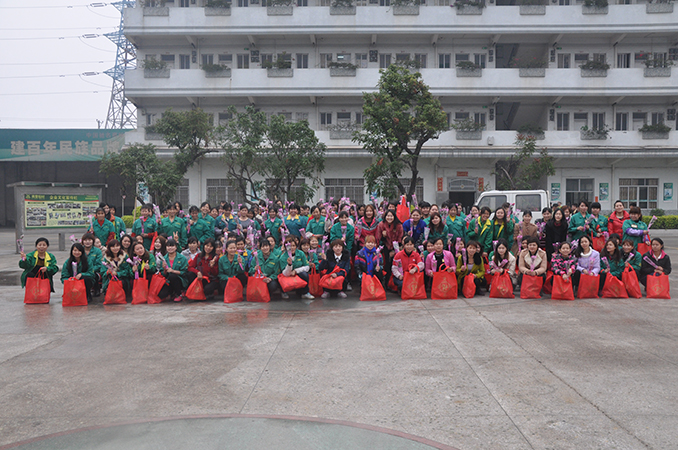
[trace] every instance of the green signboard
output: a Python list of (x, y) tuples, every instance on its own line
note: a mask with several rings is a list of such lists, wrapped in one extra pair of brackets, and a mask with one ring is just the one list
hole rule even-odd
[(38, 194), (24, 194), (24, 201), (25, 225), (26, 229), (43, 228), (78, 228), (89, 227), (90, 217), (94, 215), (99, 205), (99, 199), (97, 195)]
[(123, 146), (125, 130), (87, 129), (0, 129), (0, 160), (27, 161), (98, 161), (107, 153), (119, 153)]

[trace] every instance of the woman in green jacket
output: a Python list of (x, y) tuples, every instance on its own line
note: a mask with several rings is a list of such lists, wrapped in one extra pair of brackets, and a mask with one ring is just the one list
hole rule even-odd
[(103, 277), (102, 289), (105, 293), (110, 282), (114, 277), (121, 281), (124, 289), (126, 293), (131, 293), (132, 286), (131, 281), (133, 277), (132, 266), (127, 262), (128, 256), (122, 249), (120, 242), (115, 238), (107, 244), (102, 263), (106, 270)]
[(642, 214), (640, 208), (636, 206), (632, 206), (629, 211), (630, 218), (623, 222), (623, 234), (622, 239), (626, 240), (627, 239), (631, 240), (634, 244), (634, 248), (637, 248), (639, 243), (643, 242), (643, 241), (649, 233), (647, 225), (642, 219)]
[(494, 230), (492, 221), (489, 218), (491, 214), (490, 207), (485, 206), (480, 209), (480, 216), (471, 220), (470, 225), (467, 231), (467, 236), (469, 240), (475, 240), (480, 244), (484, 255), (491, 253), (493, 250), (493, 232)]
[(244, 289), (247, 282), (247, 278), (245, 272), (245, 268), (246, 262), (241, 255), (238, 254), (237, 245), (235, 240), (230, 240), (226, 242), (226, 253), (219, 258), (218, 268), (219, 267), (218, 277), (220, 281), (221, 290), (224, 291), (227, 284), (230, 278), (235, 277), (239, 279)]
[(509, 249), (513, 247), (513, 239), (515, 222), (511, 219), (506, 217), (506, 210), (500, 207), (496, 209), (494, 218), (492, 221), (492, 241), (490, 245), (501, 238), (506, 239), (509, 245)]
[(86, 288), (87, 302), (90, 303), (92, 299), (91, 293), (95, 278), (94, 267), (90, 266), (87, 255), (85, 253), (85, 249), (83, 245), (79, 243), (74, 243), (71, 248), (70, 252), (70, 256), (64, 264), (61, 273), (61, 278), (62, 284), (69, 278), (83, 279)]
[(180, 253), (178, 253), (178, 243), (173, 239), (168, 239), (166, 243), (166, 249), (167, 253), (164, 258), (163, 269), (163, 274), (167, 281), (160, 291), (158, 297), (163, 300), (168, 298), (173, 294), (175, 303), (183, 300), (182, 294), (188, 286), (188, 281), (187, 277), (188, 269), (188, 259)]
[(446, 224), (440, 214), (435, 212), (430, 215), (428, 225), (429, 232), (426, 241), (433, 243), (438, 239), (443, 239), (444, 248), (447, 248), (449, 244), (449, 230)]
[(22, 287), (25, 287), (26, 279), (38, 277), (40, 271), (43, 275), (50, 280), (51, 292), (54, 292), (53, 277), (58, 271), (57, 261), (54, 255), (47, 252), (49, 245), (48, 239), (41, 237), (36, 240), (35, 245), (36, 249), (33, 253), (26, 254), (22, 251), (20, 254), (22, 259), (19, 262), (19, 267), (25, 270), (21, 276), (21, 281)]
[(590, 236), (591, 232), (590, 228), (593, 218), (588, 212), (589, 205), (587, 201), (581, 200), (578, 206), (578, 212), (571, 216), (568, 229), (568, 233), (573, 241), (578, 240), (585, 235)]
[(324, 236), (328, 234), (328, 227), (326, 227), (326, 222), (325, 218), (321, 216), (320, 208), (317, 206), (313, 206), (311, 209), (311, 216), (308, 221), (306, 225), (306, 232), (310, 233), (321, 241)]
[(600, 252), (601, 261), (600, 268), (601, 266), (600, 274), (600, 290), (602, 290), (604, 286), (607, 275), (613, 276), (621, 280), (622, 274), (625, 267), (625, 262), (622, 256), (622, 254), (616, 242), (612, 240), (607, 240), (604, 249)]

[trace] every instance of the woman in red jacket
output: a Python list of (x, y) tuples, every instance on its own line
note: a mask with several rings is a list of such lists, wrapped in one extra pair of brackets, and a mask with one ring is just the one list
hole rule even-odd
[(382, 250), (384, 269), (387, 273), (384, 280), (387, 284), (391, 273), (392, 262), (396, 252), (392, 242), (396, 242), (399, 246), (403, 237), (403, 228), (394, 211), (389, 209), (384, 215), (383, 221), (378, 224), (376, 236), (379, 245), (383, 247)]
[(378, 219), (376, 217), (376, 211), (374, 205), (368, 203), (364, 208), (364, 215), (355, 223), (355, 241), (357, 244), (353, 248), (356, 253), (364, 246), (366, 236), (375, 236), (375, 240), (379, 240), (377, 236)]
[(415, 246), (413, 238), (406, 236), (403, 240), (403, 249), (397, 253), (393, 259), (393, 263), (391, 267), (395, 284), (399, 290), (402, 288), (404, 275), (408, 271), (413, 274), (415, 273), (424, 271), (425, 265), (417, 251), (415, 250)]
[(614, 210), (609, 217), (608, 222), (608, 230), (609, 234), (618, 234), (621, 238), (623, 235), (623, 225), (624, 221), (630, 218), (629, 213), (624, 210), (624, 206), (621, 201), (617, 200), (614, 204)]
[(188, 278), (189, 285), (197, 278), (201, 279), (205, 296), (208, 297), (214, 295), (217, 291), (219, 287), (218, 275), (219, 271), (218, 261), (219, 257), (216, 254), (215, 240), (211, 238), (205, 240), (203, 251), (189, 261), (187, 278)]

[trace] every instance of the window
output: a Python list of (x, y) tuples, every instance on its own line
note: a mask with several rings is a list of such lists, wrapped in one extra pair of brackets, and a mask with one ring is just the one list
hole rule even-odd
[(203, 54), (201, 60), (202, 58), (202, 64), (203, 66), (207, 65), (211, 65), (214, 64), (214, 55), (210, 54)]
[(180, 0), (180, 3), (179, 7), (183, 7), (185, 8), (189, 7), (190, 0)]
[(577, 130), (582, 128), (580, 127), (587, 126), (588, 128), (588, 113), (573, 113), (573, 119), (574, 129)]
[(470, 117), (470, 113), (466, 112), (456, 112), (455, 115), (455, 121), (459, 121), (468, 120)]
[(571, 54), (567, 53), (558, 53), (557, 58), (558, 68), (571, 68)]
[(248, 69), (249, 67), (249, 54), (238, 54), (237, 57), (237, 68), (240, 69)]
[[(174, 69), (175, 59), (175, 55), (161, 55), (160, 57), (160, 61), (164, 62), (167, 64), (167, 68), (172, 69)], [(147, 55), (147, 59), (155, 59), (153, 58), (149, 58), (150, 54), (148, 57)]]
[(379, 56), (379, 60), (380, 68), (388, 68), (391, 64), (391, 59), (392, 55), (390, 54), (386, 54), (380, 53)]
[(413, 59), (417, 62), (419, 67), (422, 68), (426, 68), (427, 66), (427, 54), (415, 54)]
[(302, 7), (307, 7), (308, 5), (308, 0), (297, 0), (297, 6)]
[[(293, 201), (303, 201), (303, 193), (304, 191), (303, 186), (305, 186), (305, 179), (300, 178), (295, 180), (290, 191), (289, 196), (286, 200)], [(272, 200), (279, 199), (283, 200), (285, 196), (283, 192), (278, 190), (277, 191), (273, 189), (274, 181), (276, 180), (270, 179), (266, 179), (266, 194), (268, 198)]]
[(346, 126), (350, 124), (351, 122), (351, 113), (349, 112), (338, 112), (337, 115), (337, 125), (342, 126)]
[(229, 54), (222, 54), (218, 55), (218, 60), (219, 64), (224, 65), (228, 65), (228, 66), (232, 65), (233, 55)]
[(390, 0), (380, 0), (379, 2), (380, 6), (390, 6)]
[(486, 196), (482, 198), (478, 205), (481, 208), (486, 206), (490, 208), (493, 212), (497, 209), (502, 206), (503, 203), (507, 202), (507, 195), (492, 195), (490, 196)]
[(238, 0), (238, 7), (248, 7), (249, 5), (249, 1), (247, 0)]
[(605, 113), (594, 113), (596, 112), (592, 113), (592, 129), (596, 129), (600, 130), (605, 129), (606, 124), (605, 123)]
[(435, 6), (450, 6), (450, 0), (435, 0), (434, 3)]
[(524, 194), (522, 195), (516, 195), (515, 209), (517, 210), (534, 212), (535, 211), (541, 211), (541, 198), (539, 194)]
[(336, 61), (342, 63), (351, 63), (351, 54), (349, 53), (337, 53), (336, 57)]
[(481, 68), (485, 68), (486, 66), (486, 54), (474, 54), (474, 60), (475, 64), (479, 65)]
[(589, 61), (589, 54), (587, 53), (579, 53), (574, 55), (574, 58), (575, 66), (579, 67)]
[(281, 53), (278, 53), (277, 56), (277, 60), (280, 61), (284, 61), (289, 63), (290, 64), (289, 67), (291, 67), (292, 55), (285, 52)]
[(227, 179), (212, 179), (208, 178), (206, 181), (207, 189), (207, 201), (211, 204), (217, 204), (221, 201), (232, 201), (237, 204), (245, 202), (241, 194), (237, 192), (235, 188), (232, 185), (231, 181)]
[(455, 55), (455, 64), (456, 62), (465, 61), (469, 61), (470, 59), (470, 54), (458, 53), (456, 54)]
[(569, 113), (557, 113), (557, 120), (556, 129), (559, 131), (569, 131)]
[(619, 198), (624, 204), (625, 208), (629, 208), (632, 202), (642, 209), (652, 209), (657, 208), (658, 186), (658, 179), (646, 179), (624, 178), (619, 178), (620, 193)]
[(355, 123), (358, 125), (362, 125), (363, 121), (363, 113), (361, 112), (356, 112), (355, 115), (356, 118)]
[(651, 116), (651, 124), (654, 125), (663, 124), (664, 122), (664, 114), (662, 113), (652, 113)]
[(324, 180), (325, 188), (325, 198), (330, 198), (332, 197), (336, 199), (346, 197), (350, 198), (358, 203), (362, 203), (364, 201), (365, 193), (365, 188), (364, 179), (360, 178), (327, 178)]
[[(416, 182), (415, 193), (418, 199), (424, 199), (423, 180), (422, 178), (418, 178)], [(411, 179), (409, 178), (401, 178), (400, 181), (404, 186), (409, 186)], [(399, 198), (393, 199), (393, 201), (399, 202), (401, 198), (397, 197)]]
[(482, 125), (484, 129), (486, 125), (486, 113), (475, 113), (474, 116), (474, 122)]
[(295, 114), (295, 118), (296, 122), (308, 121), (309, 114), (305, 112), (298, 112), (296, 113)]
[(183, 178), (179, 185), (177, 187), (175, 196), (176, 200), (182, 204), (182, 206), (187, 207), (189, 203), (189, 179)]
[(308, 54), (303, 54), (297, 53), (296, 56), (296, 60), (297, 64), (296, 65), (298, 69), (304, 69), (308, 68)]
[(606, 56), (608, 56), (604, 53), (594, 53), (593, 56), (593, 61), (595, 61), (601, 63), (606, 63)]
[(559, 5), (562, 6), (570, 5), (570, 0), (559, 0)]
[(329, 63), (332, 62), (332, 53), (322, 53), (318, 56), (320, 56), (320, 68), (325, 68), (329, 67)]
[(285, 122), (291, 122), (292, 120), (292, 113), (290, 112), (279, 112), (275, 115), (283, 116), (285, 120)]
[(620, 68), (630, 68), (631, 66), (631, 54), (629, 53), (621, 53), (617, 54), (617, 67)]
[(583, 199), (589, 202), (593, 201), (594, 197), (594, 179), (566, 179), (566, 203), (569, 205), (578, 202)]
[(260, 54), (261, 62), (261, 67), (263, 68), (267, 68), (264, 66), (268, 63), (272, 64), (273, 62), (273, 55), (271, 54)]
[(224, 112), (218, 114), (218, 125), (225, 125), (232, 120), (233, 116), (230, 112)]
[(180, 63), (180, 69), (190, 69), (191, 60), (191, 56), (189, 55), (179, 55)]
[(398, 53), (400, 54), (396, 54), (396, 62), (398, 62), (403, 63), (411, 60), (411, 57), (409, 53)]
[(438, 68), (450, 68), (451, 66), (451, 54), (439, 54), (439, 63)]
[(355, 56), (355, 64), (360, 68), (367, 68), (368, 66), (368, 57), (367, 53), (356, 53)]
[(668, 59), (673, 61), (678, 60), (678, 47), (673, 47), (668, 49)]
[(642, 127), (647, 123), (647, 113), (643, 112), (635, 112), (633, 113), (632, 114), (632, 118), (633, 130), (637, 130)]
[(628, 113), (616, 113), (615, 130), (618, 131), (627, 131), (628, 129)]
[(332, 124), (332, 113), (330, 112), (321, 112), (320, 115), (320, 130), (327, 130), (329, 126), (333, 125)]

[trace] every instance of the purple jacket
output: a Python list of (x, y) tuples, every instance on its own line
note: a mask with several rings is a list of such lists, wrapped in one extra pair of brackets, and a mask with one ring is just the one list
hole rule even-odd
[(594, 275), (598, 275), (600, 271), (600, 253), (592, 248), (589, 256), (585, 256), (583, 255), (578, 258), (576, 270), (580, 271), (587, 270)]
[[(435, 271), (436, 273), (436, 265), (435, 252), (431, 252), (427, 257), (425, 263), (425, 274), (431, 277)], [(443, 250), (443, 262), (447, 267), (451, 267), (456, 271), (456, 266), (453, 254), (447, 250)]]

